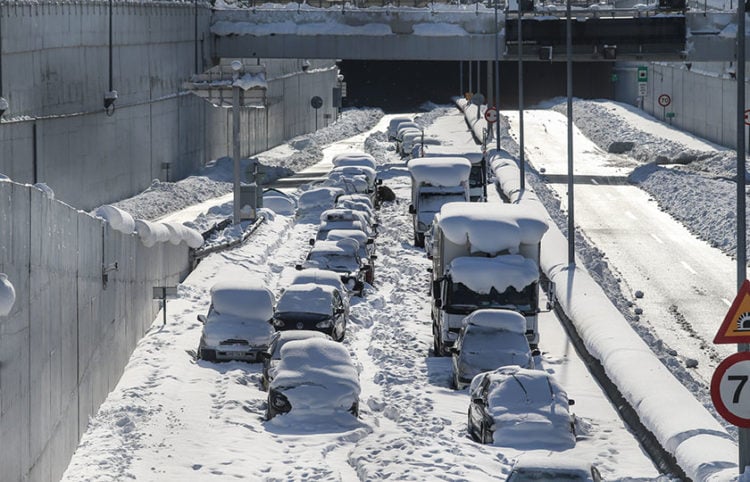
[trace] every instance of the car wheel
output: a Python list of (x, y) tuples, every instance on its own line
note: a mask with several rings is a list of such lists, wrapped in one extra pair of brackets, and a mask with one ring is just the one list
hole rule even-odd
[(199, 351), (199, 358), (206, 361), (212, 362), (216, 362), (216, 351), (217, 350), (200, 348)]
[(414, 237), (414, 243), (415, 247), (424, 248), (424, 234), (419, 233), (415, 232)]
[(438, 357), (442, 356), (441, 343), (436, 323), (433, 320), (432, 332), (433, 330), (433, 348), (434, 356)]

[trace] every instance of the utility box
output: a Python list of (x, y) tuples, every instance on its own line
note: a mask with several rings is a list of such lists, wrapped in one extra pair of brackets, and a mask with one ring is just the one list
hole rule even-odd
[(257, 216), (257, 209), (262, 207), (262, 190), (258, 189), (257, 184), (250, 184), (240, 186), (240, 216), (241, 220), (255, 220)]

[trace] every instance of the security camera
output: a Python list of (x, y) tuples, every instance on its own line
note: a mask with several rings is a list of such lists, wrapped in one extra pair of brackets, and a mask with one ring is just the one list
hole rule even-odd
[(304, 60), (301, 65), (302, 69), (304, 72), (308, 71), (311, 65), (311, 64), (308, 60)]
[(0, 97), (0, 117), (9, 109), (9, 105), (7, 100), (3, 97)]
[(106, 91), (104, 94), (104, 109), (108, 109), (114, 104), (118, 97), (118, 94), (116, 90), (112, 90), (110, 91)]

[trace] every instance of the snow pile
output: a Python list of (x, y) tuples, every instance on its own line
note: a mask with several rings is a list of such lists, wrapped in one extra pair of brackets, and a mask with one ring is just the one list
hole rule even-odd
[(297, 284), (287, 287), (279, 299), (276, 308), (276, 313), (298, 313), (302, 312), (328, 315), (332, 315), (333, 299), (333, 294), (336, 288), (325, 285), (311, 284)]
[(450, 263), (446, 274), (450, 274), (454, 283), (461, 283), (473, 292), (488, 295), (493, 288), (501, 293), (512, 287), (519, 291), (538, 280), (538, 267), (534, 261), (519, 255), (501, 255), (493, 258), (477, 257), (460, 257), (455, 259)]
[(511, 204), (479, 203), (450, 203), (443, 206), (440, 213), (439, 225), (446, 237), (453, 243), (460, 245), (468, 245), (473, 253), (485, 253), (493, 255), (505, 251), (512, 253), (518, 252), (520, 244), (537, 245), (548, 228), (539, 210), (524, 208)]
[(421, 158), (413, 159), (408, 162), (408, 168), (415, 183), (441, 187), (446, 187), (457, 186), (468, 181), (471, 168), (471, 164), (467, 159), (458, 157), (454, 158), (448, 157), (433, 158)]
[(269, 209), (273, 212), (280, 215), (294, 215), (296, 210), (296, 203), (295, 199), (281, 192), (270, 190), (263, 194), (263, 207)]
[(525, 334), (526, 330), (526, 319), (519, 313), (511, 310), (489, 309), (481, 309), (473, 312), (464, 319), (464, 325), (470, 325), (514, 333)]
[(165, 224), (161, 223), (155, 223), (145, 220), (139, 219), (135, 221), (135, 230), (142, 242), (147, 247), (151, 247), (158, 243), (169, 241), (170, 232)]
[(15, 302), (16, 295), (14, 287), (5, 273), (0, 273), (0, 316), (7, 316), (10, 312)]
[(107, 221), (114, 230), (127, 234), (132, 234), (135, 230), (135, 222), (132, 216), (128, 213), (112, 205), (103, 205), (95, 210), (94, 215)]
[(291, 341), (285, 344), (281, 351), (281, 358), (276, 375), (270, 386), (271, 390), (281, 391), (289, 401), (292, 407), (292, 414), (306, 414), (325, 415), (331, 412), (348, 411), (358, 400), (360, 389), (357, 371), (347, 349), (339, 343), (319, 338)]

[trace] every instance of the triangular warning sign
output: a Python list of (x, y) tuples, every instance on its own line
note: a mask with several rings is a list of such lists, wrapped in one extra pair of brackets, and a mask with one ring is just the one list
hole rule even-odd
[(750, 343), (750, 282), (746, 279), (743, 283), (716, 335), (714, 339), (714, 344), (727, 344)]

